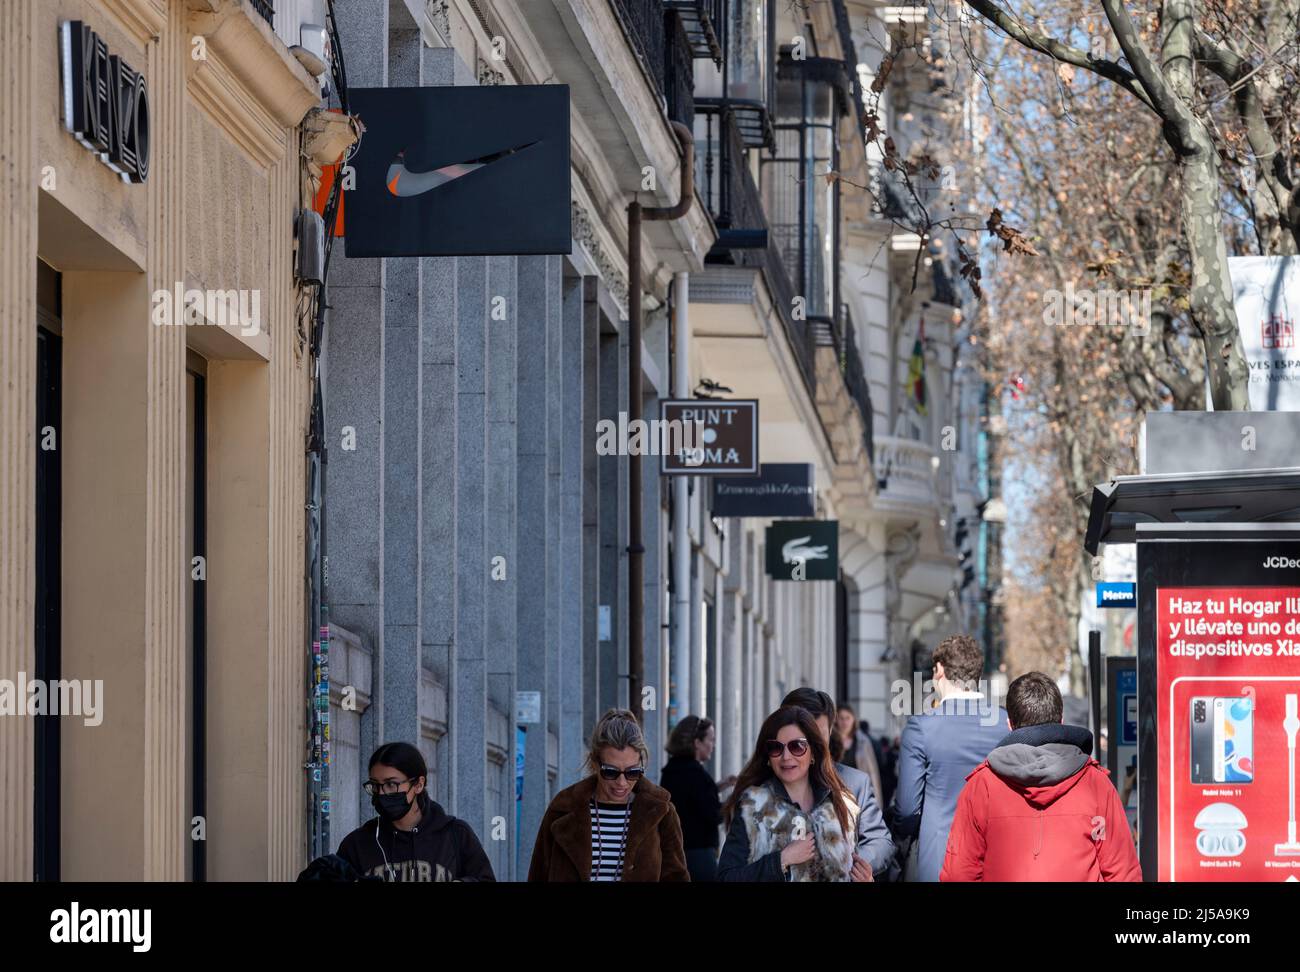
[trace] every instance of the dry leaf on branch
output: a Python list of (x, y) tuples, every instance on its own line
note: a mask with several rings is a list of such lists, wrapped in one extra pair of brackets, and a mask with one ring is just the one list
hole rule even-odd
[(1000, 209), (994, 207), (986, 224), (989, 232), (1002, 240), (1004, 252), (1021, 255), (1036, 256), (1040, 255), (1020, 231), (1004, 223)]

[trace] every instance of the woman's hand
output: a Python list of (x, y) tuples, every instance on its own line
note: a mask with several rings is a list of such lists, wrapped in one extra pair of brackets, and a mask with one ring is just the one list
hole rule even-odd
[(870, 882), (875, 882), (870, 864), (858, 855), (854, 853), (851, 875), (851, 881), (855, 883)]
[(801, 839), (792, 840), (782, 849), (780, 859), (783, 867), (804, 863), (812, 859), (816, 852), (814, 837), (810, 835)]

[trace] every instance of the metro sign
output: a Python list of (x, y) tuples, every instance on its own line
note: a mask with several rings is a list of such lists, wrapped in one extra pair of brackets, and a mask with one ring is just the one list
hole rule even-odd
[(146, 79), (117, 55), (110, 55), (105, 42), (82, 21), (64, 21), (60, 26), (62, 101), (64, 125), (82, 144), (96, 154), (127, 183), (142, 183), (148, 178), (150, 133), (149, 105)]

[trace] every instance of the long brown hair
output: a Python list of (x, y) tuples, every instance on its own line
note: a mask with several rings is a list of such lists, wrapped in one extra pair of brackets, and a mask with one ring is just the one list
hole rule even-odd
[(809, 770), (810, 782), (815, 790), (819, 786), (829, 790), (836, 815), (847, 837), (851, 832), (850, 814), (846, 800), (850, 795), (834, 768), (826, 741), (822, 736), (819, 725), (808, 710), (797, 706), (783, 706), (768, 716), (760, 729), (753, 754), (738, 777), (732, 792), (723, 809), (725, 825), (729, 826), (740, 799), (748, 788), (765, 783), (775, 777), (766, 752), (766, 743), (777, 738), (779, 731), (786, 726), (797, 725), (803, 733), (809, 744), (812, 756)]

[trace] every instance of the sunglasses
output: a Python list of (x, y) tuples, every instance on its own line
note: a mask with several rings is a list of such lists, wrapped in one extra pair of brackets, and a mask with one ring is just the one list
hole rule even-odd
[(621, 776), (625, 777), (628, 782), (635, 784), (643, 775), (645, 771), (643, 767), (633, 767), (622, 770), (616, 767), (602, 764), (599, 770), (600, 777), (607, 781), (613, 781), (617, 779)]
[(806, 754), (809, 749), (809, 742), (804, 738), (798, 738), (784, 744), (777, 739), (769, 740), (765, 743), (765, 748), (768, 758), (773, 759), (780, 758), (787, 748), (791, 755), (797, 758)]

